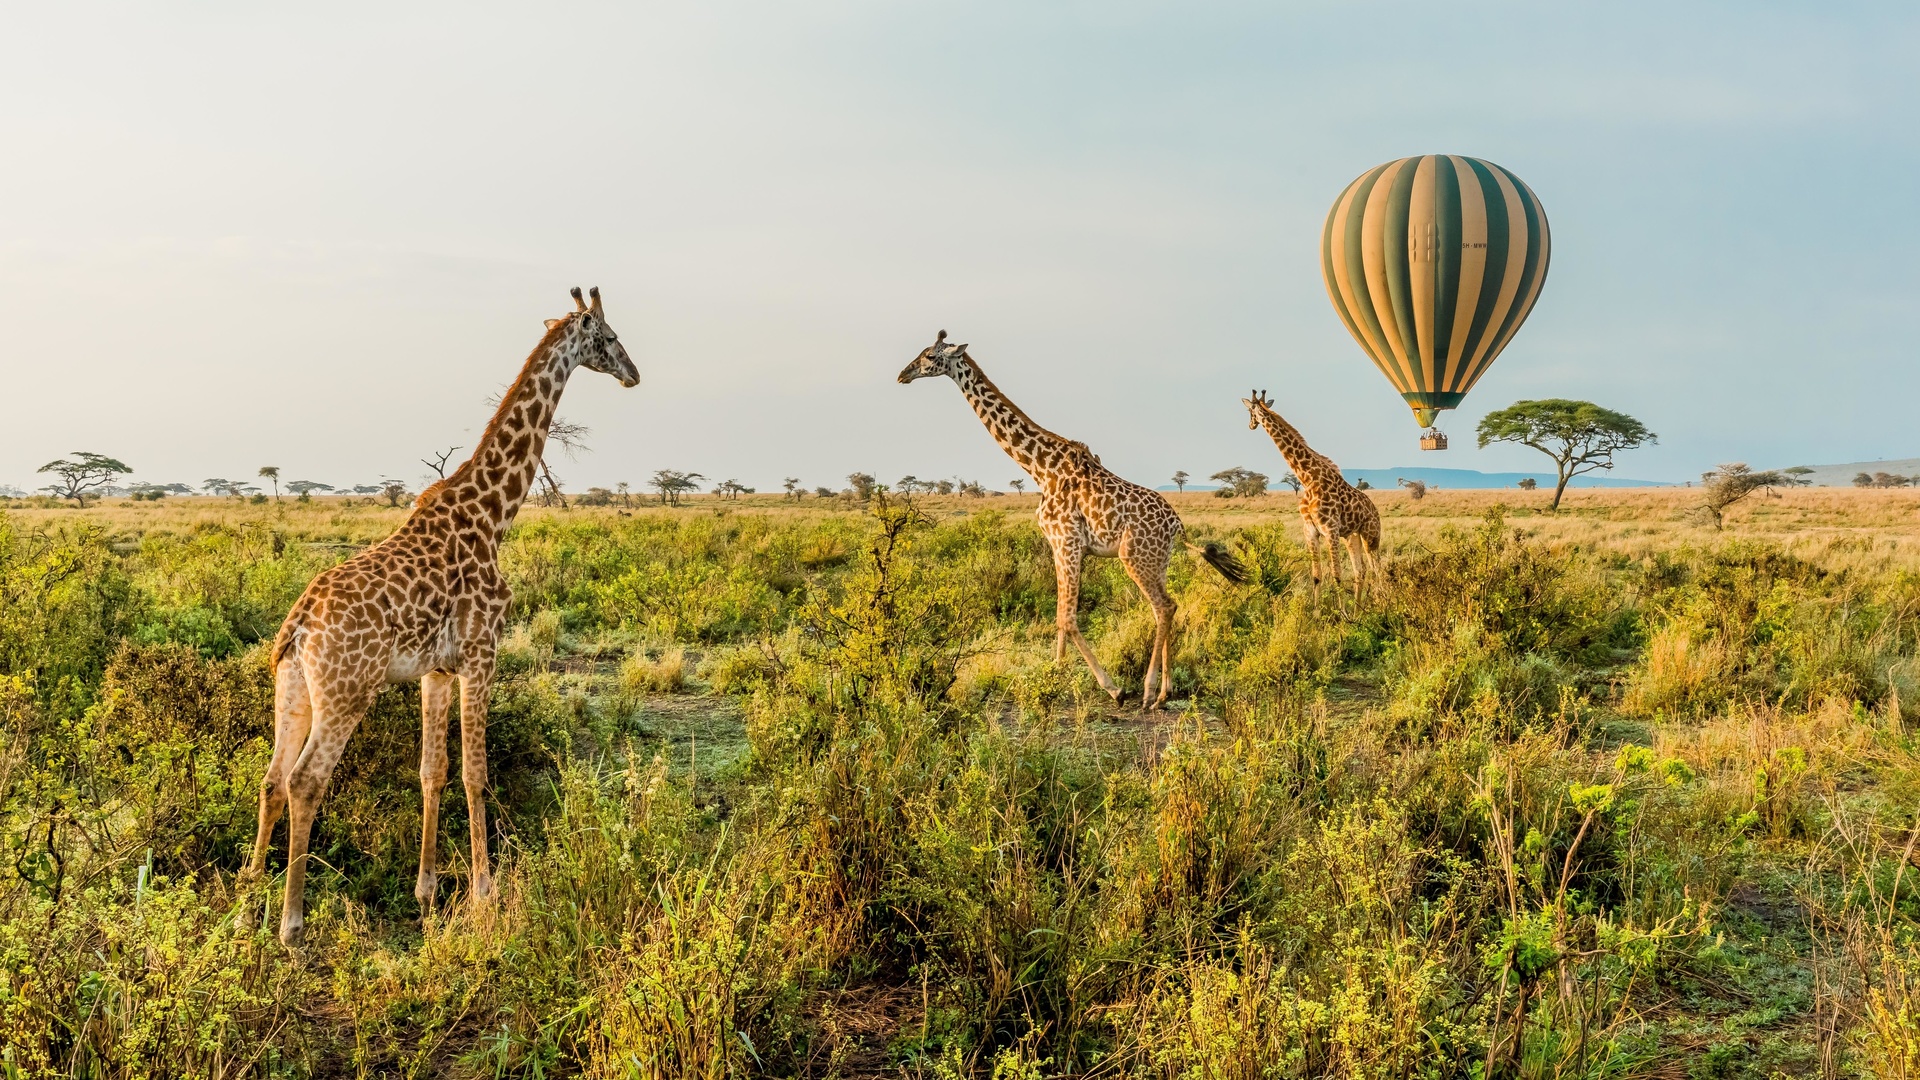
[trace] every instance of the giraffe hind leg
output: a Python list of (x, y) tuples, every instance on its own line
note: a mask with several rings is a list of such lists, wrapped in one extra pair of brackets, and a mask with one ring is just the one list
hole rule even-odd
[(363, 716), (378, 686), (371, 687), (315, 688), (311, 691), (313, 720), (309, 736), (287, 776), (288, 865), (279, 936), (284, 945), (298, 944), (304, 930), (304, 889), (312, 824), (330, 776), (345, 750), (347, 741)]
[(1142, 706), (1150, 711), (1157, 708), (1167, 699), (1171, 682), (1168, 661), (1176, 605), (1165, 583), (1165, 564), (1155, 567), (1122, 563), (1153, 609), (1155, 620), (1155, 632), (1142, 685)]
[(263, 875), (274, 829), (286, 808), (288, 774), (305, 745), (312, 724), (312, 705), (307, 677), (297, 655), (288, 655), (282, 659), (275, 672), (275, 730), (272, 754), (261, 784), (256, 839), (243, 879), (251, 882)]
[(422, 831), (419, 866), (415, 894), (423, 909), (432, 906), (437, 893), (437, 846), (440, 803), (448, 772), (448, 717), (452, 700), (453, 676), (445, 672), (429, 672), (421, 678), (422, 738), (419, 774), (422, 788)]

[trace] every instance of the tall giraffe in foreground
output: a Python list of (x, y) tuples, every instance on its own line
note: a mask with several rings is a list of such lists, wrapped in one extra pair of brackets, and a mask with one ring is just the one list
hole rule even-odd
[(1382, 536), (1377, 506), (1362, 492), (1348, 484), (1333, 461), (1311, 449), (1299, 432), (1272, 408), (1272, 400), (1262, 391), (1254, 391), (1251, 399), (1241, 399), (1250, 412), (1249, 429), (1264, 427), (1301, 484), (1298, 506), (1316, 584), (1320, 581), (1319, 539), (1327, 540), (1329, 562), (1336, 586), (1339, 582), (1338, 543), (1347, 545), (1354, 574), (1354, 593), (1358, 598), (1367, 572), (1377, 570), (1377, 554)]
[(492, 893), (483, 799), (487, 781), (485, 724), (498, 640), (511, 594), (498, 567), (498, 546), (533, 482), (555, 409), (571, 373), (582, 367), (612, 375), (628, 388), (638, 383), (638, 371), (605, 319), (597, 287), (589, 305), (574, 288), (575, 312), (546, 323), (547, 331), (504, 397), (469, 461), (422, 493), (402, 527), (379, 544), (316, 577), (289, 613), (273, 645), (276, 738), (260, 794), (257, 838), (245, 881), (263, 874), (273, 829), (284, 809), (289, 816), (289, 857), (279, 938), (292, 945), (304, 925), (304, 879), (314, 811), (351, 735), (384, 684), (418, 679), (422, 683), (422, 843), (416, 895), (424, 907), (435, 897), (439, 799), (447, 774), (447, 723), (454, 679), (460, 681), (462, 776), (469, 811), (473, 900)]
[[(1036, 515), (1054, 554), (1057, 584), (1055, 661), (1064, 658), (1066, 643), (1071, 640), (1093, 672), (1097, 683), (1119, 703), (1124, 693), (1101, 666), (1077, 626), (1077, 610), (1083, 561), (1087, 555), (1118, 557), (1154, 611), (1157, 630), (1142, 685), (1142, 705), (1157, 709), (1170, 694), (1170, 649), (1176, 605), (1167, 587), (1166, 574), (1174, 543), (1182, 540), (1183, 524), (1163, 495), (1125, 480), (1107, 470), (1085, 444), (1054, 433), (1038, 425), (996, 387), (967, 353), (966, 344), (949, 344), (943, 329), (932, 346), (922, 351), (897, 377), (900, 384), (931, 376), (951, 377), (995, 440), (1035, 480), (1042, 497)], [(1244, 569), (1216, 545), (1201, 546), (1181, 541), (1235, 584), (1245, 579)]]

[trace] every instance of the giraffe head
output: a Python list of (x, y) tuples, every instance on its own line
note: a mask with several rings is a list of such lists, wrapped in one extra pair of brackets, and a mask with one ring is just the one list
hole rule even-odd
[(598, 287), (590, 289), (591, 305), (584, 299), (578, 286), (570, 290), (577, 311), (563, 318), (546, 320), (548, 330), (567, 324), (562, 341), (577, 351), (577, 365), (616, 377), (626, 388), (638, 384), (639, 375), (636, 367), (605, 318)]
[(920, 378), (932, 376), (953, 376), (960, 368), (961, 362), (967, 358), (967, 344), (948, 344), (946, 331), (941, 329), (934, 344), (921, 352), (899, 373), (898, 382), (905, 384)]
[(1260, 415), (1262, 411), (1270, 411), (1272, 407), (1272, 400), (1264, 391), (1256, 390), (1251, 392), (1253, 396), (1248, 399), (1242, 399), (1242, 403), (1249, 409), (1249, 430), (1257, 430), (1260, 426)]

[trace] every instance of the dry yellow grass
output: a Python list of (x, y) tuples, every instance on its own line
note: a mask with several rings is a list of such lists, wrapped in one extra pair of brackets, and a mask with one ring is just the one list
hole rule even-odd
[[(1640, 556), (1659, 548), (1708, 544), (1730, 537), (1763, 539), (1830, 566), (1837, 560), (1878, 568), (1920, 564), (1920, 490), (1817, 488), (1754, 496), (1728, 513), (1726, 532), (1718, 534), (1692, 517), (1701, 496), (1697, 488), (1570, 490), (1559, 513), (1547, 513), (1548, 493), (1513, 490), (1432, 491), (1416, 502), (1402, 490), (1369, 492), (1382, 511), (1386, 551), (1430, 542), (1446, 527), (1464, 527), (1480, 521), (1488, 511), (1502, 506), (1511, 524), (1548, 543), (1612, 549)], [(308, 540), (366, 543), (389, 533), (408, 511), (330, 497), (256, 505), (228, 499), (192, 498), (150, 503), (113, 500), (84, 509), (1, 508), (28, 529), (86, 520), (129, 542), (149, 533), (189, 533), (197, 530), (278, 526)], [(553, 517), (571, 520), (632, 514), (733, 514), (820, 517), (858, 510), (850, 500), (809, 498), (795, 502), (772, 494), (730, 500), (698, 495), (676, 509), (637, 504), (633, 509), (525, 507), (521, 522)], [(1295, 496), (1285, 491), (1253, 499), (1221, 499), (1203, 491), (1168, 495), (1190, 527), (1215, 530), (1297, 521)], [(985, 498), (921, 495), (913, 502), (935, 517), (995, 510), (1018, 518), (1033, 513), (1039, 497), (1029, 494)]]

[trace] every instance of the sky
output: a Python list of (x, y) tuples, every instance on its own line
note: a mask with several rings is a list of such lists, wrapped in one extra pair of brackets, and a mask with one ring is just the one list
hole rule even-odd
[[(255, 473), (341, 484), (422, 477), (424, 456), (470, 444), (572, 285), (595, 285), (643, 377), (636, 389), (584, 370), (570, 384), (560, 414), (592, 429), (587, 453), (553, 463), (573, 491), (680, 468), (773, 491), (786, 476), (839, 488), (848, 472), (976, 479), (997, 488), (1019, 474), (944, 380), (896, 385), (895, 374), (944, 327), (1041, 424), (1089, 443), (1117, 473), (1150, 485), (1241, 465), (1277, 475), (1285, 465), (1238, 401), (1256, 386), (1342, 466), (1537, 470), (1547, 461), (1524, 447), (1473, 448), (1479, 415), (1525, 397), (1585, 398), (1641, 418), (1660, 442), (1622, 457), (1617, 475), (1679, 481), (1727, 460), (1768, 467), (1919, 455), (1920, 322), (1920, 7), (1907, 3), (1054, 3), (828, 3), (804, 4), (7, 4), (0, 71), (0, 484), (37, 487), (39, 465), (74, 450), (114, 454), (155, 484)], [(1455, 449), (1422, 455), (1411, 415), (1334, 316), (1319, 275), (1319, 232), (1332, 199), (1362, 170), (1403, 155), (1439, 152), (1492, 159), (1529, 182), (1553, 225), (1552, 271), (1530, 320), (1458, 412), (1442, 415)]]

